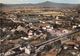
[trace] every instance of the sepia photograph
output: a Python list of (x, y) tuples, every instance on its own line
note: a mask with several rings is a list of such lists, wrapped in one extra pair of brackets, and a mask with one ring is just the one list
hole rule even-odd
[(0, 56), (80, 56), (80, 0), (0, 0)]

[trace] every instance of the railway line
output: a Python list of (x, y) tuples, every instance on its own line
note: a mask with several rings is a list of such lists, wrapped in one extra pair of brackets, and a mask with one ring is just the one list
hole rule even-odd
[(73, 32), (60, 37), (57, 37), (44, 42), (39, 44), (35, 45), (35, 47), (40, 47), (38, 46), (44, 45), (49, 43), (53, 43), (59, 40), (63, 40), (64, 38), (64, 41), (68, 39), (72, 39), (70, 38), (72, 37), (69, 38), (70, 35), (71, 37), (71, 35), (76, 33), (79, 32), (80, 32), (80, 30), (77, 30)]

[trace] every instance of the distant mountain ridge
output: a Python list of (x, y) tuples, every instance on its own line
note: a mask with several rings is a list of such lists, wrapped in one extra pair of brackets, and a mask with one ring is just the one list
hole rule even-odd
[(38, 7), (56, 7), (60, 8), (73, 7), (78, 7), (76, 6), (80, 7), (80, 4), (70, 4), (60, 3), (56, 3), (48, 1), (44, 2), (35, 4), (28, 3), (30, 4), (2, 4), (8, 7), (21, 7), (26, 6), (27, 7), (31, 6)]

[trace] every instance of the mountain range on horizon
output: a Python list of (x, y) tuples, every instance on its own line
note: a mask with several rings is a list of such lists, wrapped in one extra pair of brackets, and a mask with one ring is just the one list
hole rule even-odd
[(21, 7), (26, 6), (27, 7), (31, 6), (38, 7), (56, 7), (61, 8), (72, 7), (72, 8), (75, 7), (80, 7), (80, 4), (73, 4), (61, 3), (57, 3), (49, 1), (47, 1), (45, 2), (33, 4), (31, 3), (25, 4), (4, 4), (0, 3), (0, 7), (1, 6), (5, 7), (3, 6), (8, 7)]

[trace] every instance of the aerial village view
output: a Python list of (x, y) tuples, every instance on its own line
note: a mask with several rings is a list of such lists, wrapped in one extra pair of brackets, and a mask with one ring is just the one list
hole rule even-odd
[(80, 56), (80, 0), (0, 0), (0, 56)]

